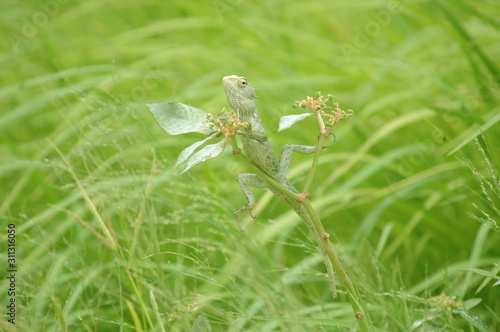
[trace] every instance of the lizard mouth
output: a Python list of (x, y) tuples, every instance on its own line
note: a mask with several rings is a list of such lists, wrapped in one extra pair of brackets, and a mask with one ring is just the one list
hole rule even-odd
[(227, 76), (223, 77), (222, 81), (225, 88), (227, 87), (225, 86), (229, 86), (237, 82), (237, 81), (240, 77), (236, 75), (229, 75), (231, 76)]
[(255, 100), (256, 99), (255, 90), (248, 82), (246, 78), (240, 76), (232, 75), (230, 76), (225, 76), (222, 80), (223, 84), (226, 94), (228, 102), (232, 109), (237, 112), (243, 114), (251, 112), (256, 107)]

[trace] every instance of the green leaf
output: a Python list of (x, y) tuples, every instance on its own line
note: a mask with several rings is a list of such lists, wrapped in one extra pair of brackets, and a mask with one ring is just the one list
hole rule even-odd
[(218, 135), (218, 132), (201, 141), (199, 141), (193, 144), (182, 151), (179, 156), (174, 166), (175, 167), (176, 167), (183, 162), (189, 158), (199, 146), (203, 145), (206, 141), (213, 139)]
[(129, 309), (131, 314), (134, 321), (136, 331), (141, 332), (142, 332), (142, 329), (141, 320), (138, 315), (131, 301), (124, 299), (126, 304), (127, 305)]
[(474, 312), (464, 309), (458, 309), (459, 314), (466, 320), (471, 324), (478, 329), (482, 331), (488, 331), (488, 326), (481, 317), (474, 313)]
[(498, 276), (489, 271), (487, 271), (475, 268), (470, 268), (472, 269), (463, 269), (463, 271), (467, 271), (482, 275), (486, 277), (487, 277), (498, 280), (500, 281), (500, 276)]
[(465, 301), (464, 300), (464, 305), (465, 309), (469, 310), (478, 305), (482, 300), (481, 298), (472, 298)]
[(168, 134), (175, 135), (193, 132), (208, 134), (214, 130), (210, 128), (209, 124), (205, 117), (206, 112), (200, 109), (186, 105), (181, 103), (164, 101), (166, 102), (152, 103), (145, 103), (158, 123)]
[(497, 113), (497, 114), (483, 124), (479, 129), (475, 130), (472, 134), (468, 135), (465, 139), (452, 150), (446, 155), (449, 156), (453, 154), (475, 138), (482, 134), (484, 132), (488, 129), (495, 124), (500, 121), (500, 113)]
[(290, 115), (281, 117), (279, 123), (279, 127), (278, 131), (280, 131), (289, 128), (296, 123), (314, 114), (315, 113), (301, 113), (303, 114)]
[(212, 159), (220, 155), (223, 151), (227, 143), (226, 138), (217, 143), (205, 146), (204, 148), (197, 152), (189, 158), (186, 168), (181, 172), (181, 174), (193, 167), (208, 160)]
[(433, 323), (433, 321), (437, 316), (434, 315), (434, 316), (427, 317), (423, 319), (417, 320), (413, 322), (410, 328), (410, 331), (413, 331), (425, 325), (423, 324), (435, 325), (438, 323)]

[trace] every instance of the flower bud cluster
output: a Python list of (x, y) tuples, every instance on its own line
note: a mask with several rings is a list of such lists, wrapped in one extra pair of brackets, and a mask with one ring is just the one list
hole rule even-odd
[(297, 100), (294, 106), (296, 108), (307, 108), (315, 113), (319, 114), (327, 119), (325, 126), (330, 127), (342, 120), (354, 114), (352, 110), (343, 111), (339, 106), (338, 103), (333, 101), (334, 99), (332, 94), (328, 94), (325, 98), (319, 90), (314, 97), (308, 96), (306, 100), (299, 101)]
[(451, 297), (445, 294), (440, 294), (442, 295), (431, 297), (429, 298), (430, 302), (434, 303), (438, 305), (442, 308), (447, 311), (450, 311), (455, 310), (463, 306), (461, 302), (457, 300), (457, 296), (451, 296)]
[(210, 128), (213, 128), (218, 131), (224, 134), (226, 138), (234, 137), (237, 133), (240, 128), (249, 126), (248, 122), (242, 122), (240, 119), (239, 114), (237, 114), (232, 110), (228, 112), (224, 107), (219, 115), (215, 116), (210, 113), (208, 113), (204, 116), (209, 123)]

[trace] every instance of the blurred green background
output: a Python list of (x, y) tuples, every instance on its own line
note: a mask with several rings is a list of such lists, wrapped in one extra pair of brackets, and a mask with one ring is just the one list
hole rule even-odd
[[(1, 48), (0, 177), (2, 193), (1, 210), (3, 230), (1, 252), (6, 252), (8, 223), (16, 226), (16, 325), (8, 323), (6, 314), (0, 322), (2, 331), (331, 331), (357, 328), (343, 287), (338, 285), (339, 298), (332, 300), (322, 259), (307, 229), (287, 207), (265, 190), (257, 190), (256, 219), (242, 218), (243, 233), (239, 232), (233, 212), (246, 202), (235, 179), (238, 173), (249, 171), (228, 151), (180, 176), (172, 167), (180, 151), (203, 137), (193, 134), (171, 137), (163, 132), (143, 103), (153, 101), (180, 101), (216, 114), (227, 104), (220, 78), (233, 74), (245, 76), (257, 90), (259, 112), (277, 153), (285, 143), (314, 145), (319, 129), (312, 118), (277, 134), (279, 117), (298, 112), (290, 105), (319, 90), (333, 94), (343, 109), (353, 109), (354, 115), (335, 129), (337, 141), (324, 151), (310, 195), (342, 260), (364, 298), (373, 326), (386, 331), (499, 330), (500, 286), (493, 287), (500, 263), (499, 114), (500, 84), (500, 2), (491, 0), (479, 1), (266, 1), (221, 0), (205, 1), (43, 1), (2, 1), (0, 13)], [(300, 189), (312, 161), (309, 156), (294, 156), (289, 178)], [(9, 283), (1, 272), (0, 292), (5, 312)], [(3, 254), (1, 271), (7, 271), (7, 254)]]

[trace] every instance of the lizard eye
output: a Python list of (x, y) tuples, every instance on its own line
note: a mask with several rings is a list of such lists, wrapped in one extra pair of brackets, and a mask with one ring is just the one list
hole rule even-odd
[(238, 82), (239, 86), (242, 88), (246, 87), (247, 83), (248, 84), (246, 79), (245, 78), (241, 78)]

